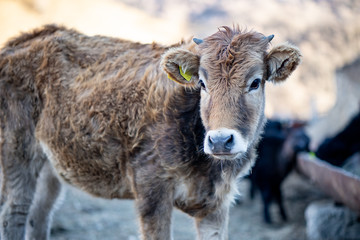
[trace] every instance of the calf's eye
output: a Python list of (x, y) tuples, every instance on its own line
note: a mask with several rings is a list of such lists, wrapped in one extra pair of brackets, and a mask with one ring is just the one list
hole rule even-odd
[(261, 81), (258, 77), (257, 79), (256, 79), (252, 82), (250, 86), (249, 91), (255, 90), (259, 88)]
[(201, 80), (199, 80), (199, 83), (202, 89), (205, 90), (206, 88), (206, 87), (203, 81)]

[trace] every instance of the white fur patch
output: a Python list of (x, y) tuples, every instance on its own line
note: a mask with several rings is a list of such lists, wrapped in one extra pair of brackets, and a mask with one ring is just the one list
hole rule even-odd
[(184, 181), (185, 180), (180, 180), (179, 184), (176, 186), (174, 195), (174, 199), (180, 199), (182, 200), (187, 199), (188, 195), (188, 188)]
[(55, 163), (54, 159), (55, 159), (53, 154), (51, 150), (50, 149), (47, 144), (41, 141), (39, 142), (42, 149), (44, 153), (47, 157), (51, 164), (54, 164)]

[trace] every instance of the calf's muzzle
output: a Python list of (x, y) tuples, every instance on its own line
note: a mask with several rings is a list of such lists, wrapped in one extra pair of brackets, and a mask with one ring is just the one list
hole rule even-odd
[(209, 146), (213, 153), (221, 154), (223, 153), (225, 154), (230, 152), (234, 144), (234, 138), (232, 134), (231, 135), (219, 136), (209, 136), (208, 142)]
[(212, 130), (208, 131), (205, 138), (204, 147), (204, 152), (207, 154), (212, 155), (216, 157), (227, 156), (231, 155), (232, 156), (236, 156), (243, 153), (247, 151), (247, 141), (243, 137), (238, 131), (232, 129), (222, 128), (223, 129)]

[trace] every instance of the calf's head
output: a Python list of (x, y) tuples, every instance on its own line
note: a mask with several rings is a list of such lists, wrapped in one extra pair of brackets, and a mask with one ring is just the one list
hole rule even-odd
[(300, 62), (301, 54), (297, 48), (289, 44), (283, 44), (275, 47), (268, 51), (269, 43), (273, 37), (273, 35), (267, 37), (257, 32), (242, 32), (237, 28), (232, 29), (224, 27), (216, 33), (202, 40), (194, 39), (197, 46), (194, 52), (181, 47), (168, 50), (163, 56), (161, 64), (169, 78), (187, 87), (196, 88), (201, 88), (201, 98), (200, 107), (202, 121), (206, 131), (204, 142), (204, 152), (218, 159), (237, 159), (247, 152), (257, 141), (265, 121), (264, 112), (264, 87), (266, 81), (275, 82), (284, 81), (295, 69)]

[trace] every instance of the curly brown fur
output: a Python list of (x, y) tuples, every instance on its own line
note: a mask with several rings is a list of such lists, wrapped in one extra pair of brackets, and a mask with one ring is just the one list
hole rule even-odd
[[(281, 80), (295, 69), (282, 69), (286, 64), (272, 64), (276, 50), (269, 56), (267, 52), (267, 43), (262, 34), (226, 28), (205, 39), (199, 47), (187, 42), (168, 47), (157, 44), (142, 44), (118, 39), (99, 36), (90, 37), (65, 28), (49, 25), (14, 39), (0, 51), (0, 138), (2, 185), (1, 239), (45, 239), (49, 237), (49, 223), (53, 205), (61, 190), (60, 182), (66, 182), (96, 196), (107, 198), (135, 198), (143, 239), (170, 239), (171, 212), (174, 206), (195, 217), (200, 239), (225, 239), (227, 234), (228, 208), (236, 190), (235, 179), (248, 170), (254, 162), (255, 149), (264, 121), (264, 84), (266, 79), (276, 80), (277, 76), (265, 76), (272, 70), (283, 73)], [(205, 153), (209, 131), (222, 127), (229, 128), (247, 141), (249, 147), (230, 159), (221, 152)], [(255, 75), (260, 73), (261, 83), (258, 90), (250, 94), (248, 88)], [(207, 89), (200, 90), (200, 78), (205, 70), (207, 74)], [(179, 66), (193, 75), (189, 82), (179, 74)], [(282, 54), (276, 61), (287, 61), (286, 54)], [(170, 81), (160, 67), (176, 81)], [(288, 47), (288, 52), (298, 52), (296, 48)]]

